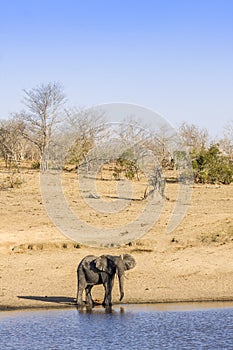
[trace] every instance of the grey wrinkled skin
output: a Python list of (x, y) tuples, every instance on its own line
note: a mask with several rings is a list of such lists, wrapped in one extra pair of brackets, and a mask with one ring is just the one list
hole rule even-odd
[[(105, 295), (103, 303), (103, 307), (108, 307), (112, 305), (112, 289), (113, 287), (115, 274), (117, 274), (119, 280), (120, 302), (124, 296), (124, 275), (125, 271), (134, 268), (136, 264), (135, 259), (129, 254), (124, 254), (119, 256), (105, 255), (101, 255), (100, 257), (89, 255), (82, 259), (82, 260), (78, 266), (77, 271), (78, 286), (77, 291), (77, 303), (78, 307), (86, 306), (93, 307), (95, 303), (94, 302), (91, 295), (91, 288), (95, 285), (103, 284), (105, 291)], [(83, 293), (85, 289), (86, 299), (85, 304), (82, 299)]]

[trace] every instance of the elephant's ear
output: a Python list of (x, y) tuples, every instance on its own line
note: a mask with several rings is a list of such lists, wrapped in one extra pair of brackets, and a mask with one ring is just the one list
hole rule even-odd
[(122, 261), (123, 259), (124, 268), (125, 272), (127, 270), (129, 270), (135, 267), (136, 266), (136, 262), (132, 255), (128, 254), (123, 254)]
[(94, 260), (95, 267), (99, 270), (101, 271), (108, 272), (108, 261), (106, 257), (107, 256), (102, 256), (98, 257), (98, 258)]
[(103, 271), (111, 275), (115, 273), (116, 271), (116, 264), (115, 257), (108, 255), (103, 255), (94, 260), (95, 266), (99, 271)]

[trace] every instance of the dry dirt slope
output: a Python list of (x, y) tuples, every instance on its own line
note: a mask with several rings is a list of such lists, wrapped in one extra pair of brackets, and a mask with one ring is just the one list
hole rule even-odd
[[(168, 184), (166, 192), (167, 200), (157, 223), (144, 237), (127, 246), (111, 249), (81, 247), (63, 236), (53, 225), (47, 215), (40, 196), (39, 175), (36, 171), (27, 170), (20, 175), (23, 182), (19, 188), (0, 190), (0, 252), (1, 256), (0, 269), (0, 305), (2, 309), (8, 307), (30, 307), (59, 306), (72, 303), (76, 295), (76, 267), (81, 258), (88, 254), (101, 254), (106, 253), (120, 254), (126, 252), (132, 253), (137, 261), (137, 266), (127, 273), (127, 278), (125, 282), (125, 302), (153, 302), (187, 300), (233, 300), (233, 261), (232, 257), (233, 249), (233, 186), (194, 186), (193, 195), (184, 220), (172, 234), (165, 234), (164, 229), (176, 202), (177, 184)], [(74, 188), (75, 174), (68, 173), (63, 176), (64, 191), (74, 211), (78, 210), (85, 219), (96, 225), (118, 225), (120, 218), (118, 213), (115, 218), (97, 214), (80, 201), (77, 187)], [(108, 181), (103, 181), (98, 184), (100, 193), (104, 194), (115, 193), (114, 182)], [(128, 215), (134, 217), (144, 204), (136, 200), (129, 208)], [(96, 287), (93, 291), (95, 298), (102, 299), (102, 288)], [(135, 196), (139, 198), (142, 192), (142, 188), (136, 184)], [(114, 302), (118, 300), (117, 281), (114, 290)]]

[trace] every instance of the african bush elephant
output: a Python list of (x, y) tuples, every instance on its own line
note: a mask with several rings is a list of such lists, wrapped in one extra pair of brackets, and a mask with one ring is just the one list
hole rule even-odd
[(77, 273), (78, 282), (77, 297), (77, 302), (78, 306), (83, 306), (83, 302), (82, 297), (84, 289), (86, 294), (86, 306), (92, 307), (94, 304), (91, 294), (91, 288), (95, 285), (103, 284), (105, 291), (105, 295), (103, 303), (103, 306), (108, 307), (112, 305), (112, 290), (114, 282), (114, 277), (117, 272), (119, 281), (120, 301), (124, 298), (124, 275), (125, 271), (134, 268), (136, 264), (135, 259), (129, 254), (124, 254), (119, 256), (105, 255), (98, 257), (91, 255), (84, 257), (78, 266)]

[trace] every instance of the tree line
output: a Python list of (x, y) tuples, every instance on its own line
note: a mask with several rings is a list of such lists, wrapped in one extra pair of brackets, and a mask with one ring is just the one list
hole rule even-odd
[[(23, 90), (24, 95), (23, 100), (24, 110), (14, 113), (9, 118), (0, 120), (0, 157), (4, 162), (6, 168), (16, 167), (20, 168), (22, 162), (29, 162), (33, 168), (39, 168), (41, 158), (48, 144), (63, 135), (68, 125), (75, 131), (76, 138), (69, 150), (66, 159), (65, 166), (71, 170), (76, 169), (85, 163), (86, 167), (97, 158), (97, 154), (89, 151), (99, 144), (99, 140), (108, 140), (114, 136), (117, 141), (114, 147), (118, 149), (118, 157), (114, 159), (113, 176), (118, 180), (123, 172), (125, 177), (140, 180), (140, 173), (143, 169), (149, 150), (158, 161), (158, 167), (153, 171), (158, 175), (158, 168), (165, 169), (175, 169), (182, 158), (182, 153), (178, 149), (185, 148), (190, 155), (195, 183), (221, 183), (228, 184), (233, 181), (233, 120), (226, 126), (223, 137), (217, 140), (213, 140), (206, 129), (201, 128), (193, 124), (182, 123), (177, 132), (180, 140), (175, 139), (177, 148), (171, 147), (171, 141), (166, 136), (162, 129), (160, 133), (151, 132), (132, 116), (124, 123), (120, 124), (116, 130), (112, 131), (108, 130), (104, 114), (100, 113), (93, 113), (89, 110), (67, 107), (68, 101), (62, 85), (56, 82), (46, 84), (42, 84), (29, 90)], [(111, 163), (111, 152), (116, 155), (108, 146), (100, 155)], [(121, 143), (127, 146), (121, 149)]]

